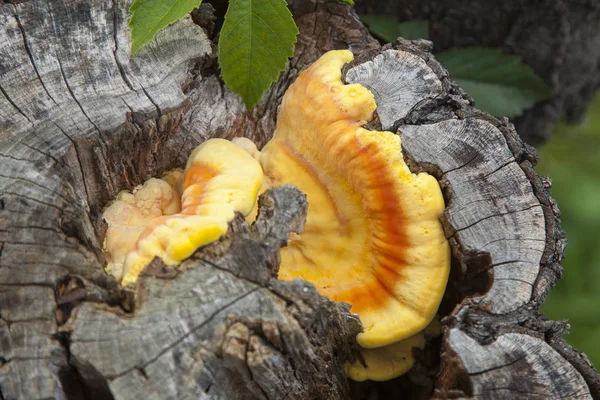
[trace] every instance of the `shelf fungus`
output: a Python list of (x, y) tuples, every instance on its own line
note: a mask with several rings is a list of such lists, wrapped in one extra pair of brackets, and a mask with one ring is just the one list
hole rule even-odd
[(268, 185), (294, 184), (306, 193), (309, 206), (304, 232), (291, 238), (287, 247), (283, 248), (279, 278), (285, 280), (299, 277), (313, 283), (321, 293), (336, 301), (349, 303), (363, 324), (363, 332), (357, 336), (358, 344), (367, 349), (366, 364), (372, 364), (379, 357), (382, 365), (369, 365), (366, 372), (350, 366), (348, 370), (352, 379), (386, 380), (403, 373), (412, 363), (412, 356), (401, 366), (385, 361), (386, 352), (404, 352), (408, 344), (419, 341), (413, 336), (425, 328), (435, 316), (446, 286), (450, 262), (449, 247), (438, 218), (445, 206), (439, 185), (435, 178), (425, 173), (413, 174), (402, 159), (400, 137), (390, 132), (369, 131), (362, 126), (372, 119), (376, 106), (373, 94), (360, 84), (344, 84), (341, 79), (341, 68), (354, 57), (349, 51), (331, 51), (302, 73), (284, 96), (273, 139), (264, 147), (259, 157)]
[[(362, 322), (363, 330), (357, 337), (363, 360), (346, 366), (347, 374), (354, 380), (386, 380), (405, 373), (413, 364), (413, 347), (423, 347), (446, 286), (450, 262), (450, 252), (439, 219), (445, 204), (436, 178), (424, 173), (413, 174), (402, 159), (400, 137), (390, 132), (371, 131), (362, 127), (372, 119), (376, 106), (373, 94), (360, 84), (343, 84), (340, 69), (353, 58), (349, 51), (330, 51), (300, 75), (284, 96), (274, 135), (260, 153), (248, 139), (236, 139), (235, 143), (213, 138), (194, 150), (181, 178), (152, 179), (131, 194), (123, 193), (105, 210), (104, 217), (109, 225), (105, 245), (110, 272), (126, 284), (133, 283), (144, 266), (157, 256), (170, 266), (188, 257), (199, 247), (217, 239), (225, 232), (236, 210), (251, 219), (256, 211), (256, 197), (264, 188), (290, 184), (297, 185), (307, 196), (309, 205), (306, 226), (301, 234), (290, 237), (287, 247), (282, 248), (279, 278), (283, 280), (302, 278), (314, 284), (320, 293), (336, 301), (349, 303)], [(182, 194), (180, 205), (176, 197), (179, 189)]]
[[(121, 192), (105, 211), (103, 217), (108, 225), (104, 246), (105, 253), (108, 261), (107, 271), (121, 281), (124, 286), (135, 282), (142, 269), (158, 256), (166, 265), (177, 265), (201, 246), (216, 240), (227, 231), (227, 225), (234, 217), (236, 211), (246, 215), (250, 214), (255, 207), (259, 189), (263, 181), (263, 173), (259, 163), (241, 147), (222, 139), (212, 139), (197, 147), (190, 156), (184, 174), (173, 172), (161, 180), (153, 178), (134, 190), (133, 193)], [(182, 196), (179, 201), (178, 186)]]

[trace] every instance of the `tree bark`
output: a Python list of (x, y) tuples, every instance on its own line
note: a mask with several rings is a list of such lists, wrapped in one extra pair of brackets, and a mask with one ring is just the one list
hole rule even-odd
[(439, 52), (453, 47), (479, 46), (499, 48), (506, 52), (519, 55), (524, 59), (555, 93), (549, 100), (539, 102), (513, 121), (521, 137), (530, 145), (538, 145), (550, 138), (557, 122), (564, 115), (569, 123), (577, 123), (582, 119), (589, 104), (600, 87), (600, 32), (597, 28), (600, 23), (600, 3), (593, 0), (546, 0), (539, 2), (511, 0), (498, 3), (481, 0), (455, 0), (442, 2), (433, 0), (384, 1), (372, 0), (356, 0), (356, 12), (395, 16), (401, 21), (420, 19), (429, 20), (430, 38), (435, 44), (435, 50)]
[[(535, 154), (521, 142), (508, 120), (498, 120), (473, 108), (460, 88), (454, 86), (429, 51), (429, 42), (403, 42), (382, 49), (368, 33), (348, 5), (336, 2), (298, 0), (289, 2), (300, 32), (294, 56), (286, 69), (252, 112), (246, 112), (240, 99), (222, 86), (216, 67), (215, 19), (208, 4), (193, 16), (206, 30), (186, 18), (164, 30), (134, 59), (129, 58), (128, 1), (50, 1), (0, 5), (0, 399), (288, 399), (505, 398), (599, 398), (599, 377), (584, 356), (561, 340), (566, 324), (548, 321), (537, 312), (549, 289), (560, 276), (564, 243), (556, 205), (548, 193), (548, 183), (534, 174)], [(349, 47), (358, 57), (344, 69), (345, 81), (366, 85), (376, 95), (378, 119), (368, 126), (397, 131), (412, 171), (427, 171), (439, 179), (448, 206), (441, 220), (452, 247), (454, 269), (440, 312), (444, 334), (417, 354), (417, 365), (405, 376), (383, 384), (347, 382), (342, 364), (356, 356), (354, 337), (361, 327), (347, 305), (337, 304), (319, 295), (311, 284), (301, 281), (281, 282), (276, 279), (280, 247), (286, 244), (288, 233), (301, 230), (308, 206), (301, 192), (291, 186), (271, 190), (261, 197), (258, 221), (250, 226), (237, 217), (224, 238), (202, 249), (176, 269), (167, 269), (156, 259), (142, 275), (134, 293), (125, 292), (103, 269), (102, 241), (106, 227), (101, 218), (102, 207), (121, 190), (129, 189), (168, 169), (183, 166), (192, 149), (208, 138), (245, 136), (262, 145), (272, 136), (282, 95), (298, 73), (327, 50)]]

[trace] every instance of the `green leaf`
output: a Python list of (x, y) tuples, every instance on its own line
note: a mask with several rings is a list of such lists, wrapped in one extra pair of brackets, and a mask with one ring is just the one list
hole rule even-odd
[(395, 17), (379, 15), (360, 15), (361, 20), (373, 35), (386, 42), (394, 42), (399, 36), (409, 40), (422, 39), (428, 39), (428, 29), (429, 31), (428, 21), (422, 20), (416, 20), (399, 23)]
[(450, 77), (474, 99), (477, 107), (496, 116), (516, 117), (522, 114), (525, 109), (530, 107), (538, 101), (552, 96), (552, 92), (545, 84), (541, 78), (536, 75), (531, 67), (523, 62), (519, 56), (505, 54), (497, 49), (470, 47), (472, 48), (453, 49), (436, 55), (437, 60), (449, 71)]
[(249, 111), (260, 99), (262, 95), (277, 78), (280, 72), (285, 69), (287, 59), (292, 56), (298, 30), (288, 8), (285, 0), (230, 0), (219, 42), (219, 63), (223, 79), (227, 87), (241, 96)]
[(349, 6), (354, 6), (354, 4), (355, 4), (353, 0), (338, 0), (341, 2), (347, 4), (351, 5)]
[(131, 49), (132, 57), (142, 47), (147, 43), (154, 38), (155, 34), (160, 30), (182, 18), (200, 5), (203, 0), (135, 0), (129, 9), (129, 11), (132, 15), (129, 22), (129, 26), (132, 30), (132, 44)]

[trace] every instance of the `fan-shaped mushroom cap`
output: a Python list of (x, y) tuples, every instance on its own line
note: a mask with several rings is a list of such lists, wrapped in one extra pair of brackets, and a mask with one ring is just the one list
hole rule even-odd
[[(242, 148), (224, 139), (211, 139), (198, 146), (191, 155), (180, 183), (182, 192), (181, 209), (177, 214), (155, 212), (135, 226), (135, 234), (128, 237), (127, 227), (130, 223), (129, 214), (138, 212), (137, 203), (126, 208), (115, 203), (105, 210), (104, 217), (110, 226), (122, 226), (119, 237), (112, 237), (110, 227), (106, 234), (105, 250), (109, 259), (118, 255), (123, 263), (123, 285), (134, 283), (141, 271), (155, 257), (159, 257), (166, 265), (175, 265), (191, 255), (199, 247), (216, 240), (226, 232), (228, 222), (233, 219), (236, 211), (246, 215), (252, 211), (263, 180), (261, 165)], [(172, 194), (177, 190), (162, 181), (170, 189)]]
[(321, 293), (334, 300), (351, 303), (353, 312), (360, 316), (365, 331), (356, 337), (360, 345), (369, 348), (385, 346), (409, 337), (423, 329), (435, 315), (446, 285), (449, 268), (449, 248), (438, 219), (445, 206), (438, 182), (430, 174), (412, 174), (402, 159), (400, 137), (390, 132), (369, 131), (361, 126), (372, 119), (376, 106), (373, 94), (360, 84), (344, 85), (341, 80), (341, 67), (354, 58), (349, 51), (330, 51), (300, 75), (284, 96), (274, 136), (259, 156), (269, 185), (295, 184), (306, 194), (310, 206), (304, 232), (291, 238), (288, 247), (283, 248), (279, 278), (286, 280), (301, 277), (313, 283)]

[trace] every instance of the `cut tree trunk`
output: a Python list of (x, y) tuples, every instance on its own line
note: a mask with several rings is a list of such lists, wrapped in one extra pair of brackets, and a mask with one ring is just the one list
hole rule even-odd
[[(567, 324), (548, 321), (537, 312), (549, 289), (560, 276), (564, 241), (555, 204), (547, 192), (549, 184), (534, 173), (535, 155), (517, 136), (511, 124), (474, 109), (429, 52), (431, 43), (399, 41), (394, 47), (380, 48), (347, 4), (306, 0), (289, 2), (300, 31), (294, 58), (252, 113), (246, 112), (241, 100), (225, 88), (217, 75), (213, 8), (206, 3), (191, 17), (171, 25), (131, 60), (127, 2), (49, 0), (0, 5), (0, 399), (228, 399), (571, 398), (586, 399), (600, 396), (598, 376), (586, 358), (561, 340)], [(282, 282), (276, 279), (280, 249), (290, 232), (301, 231), (308, 207), (303, 194), (293, 187), (274, 188), (261, 196), (258, 222), (250, 226), (237, 217), (224, 238), (202, 249), (176, 269), (168, 269), (155, 259), (139, 279), (135, 293), (126, 292), (104, 272), (102, 207), (121, 190), (129, 189), (166, 170), (183, 166), (192, 149), (208, 138), (245, 136), (262, 145), (272, 136), (282, 95), (300, 71), (329, 49), (350, 48), (357, 57), (343, 72), (348, 83), (362, 83), (376, 95), (378, 119), (368, 125), (399, 133), (406, 159), (413, 171), (427, 171), (440, 180), (447, 206), (442, 222), (454, 255), (452, 274), (440, 312), (443, 334), (416, 355), (416, 366), (404, 377), (380, 384), (347, 382), (342, 364), (356, 355), (354, 338), (361, 327), (347, 305), (331, 302), (304, 281)]]

